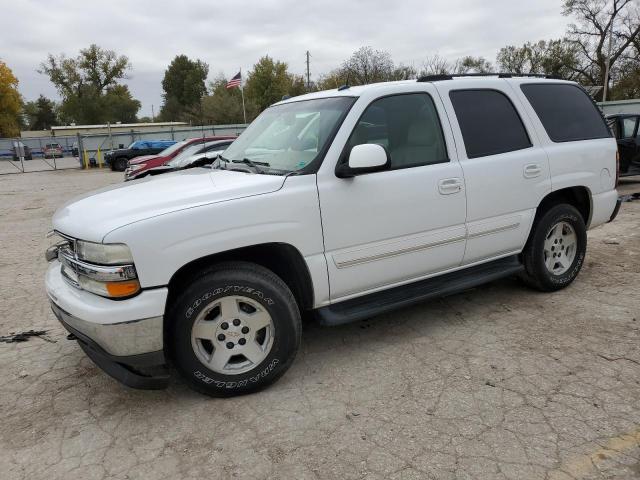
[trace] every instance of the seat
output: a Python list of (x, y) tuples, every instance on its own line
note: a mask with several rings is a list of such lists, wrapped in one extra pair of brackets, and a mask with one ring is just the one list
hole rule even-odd
[(419, 120), (412, 123), (408, 130), (406, 142), (401, 146), (391, 152), (391, 158), (392, 168), (400, 168), (417, 165), (440, 163), (445, 159), (445, 154), (437, 124), (430, 118), (422, 116)]

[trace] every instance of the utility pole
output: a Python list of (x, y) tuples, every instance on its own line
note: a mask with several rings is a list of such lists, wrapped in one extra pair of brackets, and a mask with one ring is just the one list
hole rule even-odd
[(613, 30), (613, 21), (611, 21), (608, 43), (608, 49), (607, 56), (605, 64), (605, 70), (603, 90), (603, 94), (602, 101), (605, 102), (607, 97), (610, 71), (611, 55), (612, 44)]
[(152, 123), (155, 123), (155, 115), (154, 110), (154, 106), (152, 103)]
[(310, 90), (310, 54), (308, 50), (306, 52), (306, 72), (307, 86), (307, 90)]

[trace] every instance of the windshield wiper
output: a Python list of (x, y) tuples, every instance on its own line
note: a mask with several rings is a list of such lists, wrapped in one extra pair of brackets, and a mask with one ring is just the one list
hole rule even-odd
[(264, 171), (260, 166), (270, 167), (270, 164), (266, 162), (255, 162), (247, 158), (245, 158), (241, 160), (232, 160), (233, 163), (243, 163), (251, 167), (258, 173), (264, 173)]

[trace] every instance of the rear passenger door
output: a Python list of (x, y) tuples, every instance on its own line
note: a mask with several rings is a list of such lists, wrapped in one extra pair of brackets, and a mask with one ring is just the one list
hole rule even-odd
[(504, 79), (461, 79), (437, 83), (437, 87), (452, 116), (451, 121), (465, 180), (467, 195), (467, 245), (462, 264), (470, 264), (519, 252), (524, 247), (539, 201), (551, 190), (548, 159), (538, 140), (527, 116), (522, 114), (521, 104)]

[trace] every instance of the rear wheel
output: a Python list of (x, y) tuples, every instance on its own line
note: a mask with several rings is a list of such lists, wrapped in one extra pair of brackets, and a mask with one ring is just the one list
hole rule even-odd
[(300, 313), (292, 293), (283, 281), (272, 272), (260, 266), (244, 262), (229, 262), (199, 276), (172, 305), (169, 315), (170, 328), (171, 356), (177, 368), (190, 386), (199, 392), (218, 397), (250, 393), (264, 388), (282, 376), (292, 363), (300, 343), (301, 331)]
[(566, 287), (577, 277), (585, 258), (587, 242), (586, 228), (582, 216), (573, 206), (566, 204), (561, 204), (551, 208), (539, 218), (533, 228), (528, 241), (523, 252), (525, 271), (523, 278), (527, 284), (541, 291), (553, 291)]

